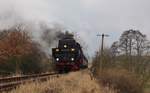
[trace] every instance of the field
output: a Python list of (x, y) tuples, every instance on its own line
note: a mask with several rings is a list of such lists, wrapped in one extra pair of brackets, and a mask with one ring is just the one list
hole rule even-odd
[(116, 93), (108, 88), (104, 88), (99, 86), (101, 85), (97, 84), (96, 80), (91, 80), (91, 78), (88, 72), (89, 71), (81, 71), (79, 72), (73, 72), (62, 76), (58, 78), (55, 78), (47, 80), (47, 82), (38, 82), (38, 81), (34, 83), (25, 84), (20, 86), (14, 90), (13, 90), (8, 93)]

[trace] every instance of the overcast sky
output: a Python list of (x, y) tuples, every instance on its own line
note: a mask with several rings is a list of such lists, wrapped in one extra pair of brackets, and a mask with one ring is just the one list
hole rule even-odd
[(105, 33), (110, 35), (110, 37), (106, 38), (106, 44), (104, 45), (109, 45), (113, 42), (116, 41), (124, 30), (133, 29), (137, 29), (144, 33), (144, 34), (148, 35), (150, 34), (149, 29), (150, 31), (150, 1), (148, 0), (0, 0), (0, 24), (1, 28), (4, 28), (8, 26), (8, 24), (10, 25), (24, 21), (40, 22), (40, 21), (48, 23), (51, 23), (56, 22), (62, 24), (63, 26), (71, 31), (75, 32), (85, 41), (88, 46), (88, 49), (89, 55), (93, 55), (96, 50), (98, 50), (98, 48), (100, 44), (100, 38), (96, 36), (98, 34)]

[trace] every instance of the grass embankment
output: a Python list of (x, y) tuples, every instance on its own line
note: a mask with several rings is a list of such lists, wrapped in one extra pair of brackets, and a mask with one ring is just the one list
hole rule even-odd
[(145, 87), (145, 93), (150, 93), (150, 80)]
[(144, 86), (140, 78), (137, 78), (139, 77), (135, 74), (123, 69), (106, 69), (97, 74), (96, 79), (97, 77), (98, 82), (104, 86), (108, 86), (108, 87), (112, 88), (118, 92), (116, 93), (144, 93), (144, 91), (143, 86)]
[(57, 78), (51, 79), (46, 82), (36, 82), (32, 83), (19, 86), (17, 89), (13, 90), (10, 92), (8, 93), (115, 93), (107, 88), (103, 88), (98, 85), (100, 84), (97, 84), (96, 80), (91, 80), (90, 76), (87, 71), (81, 71), (79, 72), (73, 72), (65, 75), (59, 78)]

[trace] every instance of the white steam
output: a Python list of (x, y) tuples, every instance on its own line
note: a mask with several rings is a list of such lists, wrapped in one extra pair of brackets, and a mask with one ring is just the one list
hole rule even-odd
[[(50, 7), (47, 0), (0, 0), (0, 30), (6, 29), (10, 29), (17, 26), (20, 26), (31, 34), (33, 38), (33, 40), (41, 44), (42, 45), (42, 49), (49, 54), (51, 49), (51, 45), (53, 45), (53, 41), (56, 37), (55, 33), (57, 32), (56, 29), (55, 30), (57, 24), (52, 23), (57, 20), (51, 16), (54, 14), (52, 14), (53, 10), (50, 10)], [(51, 42), (47, 42), (47, 41), (42, 39), (42, 37), (44, 33), (47, 29), (49, 32), (49, 38), (46, 38)]]
[[(79, 1), (72, 3), (71, 1), (67, 0), (69, 2), (67, 3), (63, 1), (53, 0), (0, 0), (0, 30), (7, 29), (20, 25), (27, 31), (32, 35), (34, 41), (35, 41), (41, 44), (42, 45), (42, 49), (49, 54), (51, 50), (51, 47), (58, 45), (56, 43), (58, 42), (54, 42), (56, 39), (56, 34), (59, 34), (56, 32), (65, 31), (65, 27), (69, 28), (69, 30), (75, 30), (79, 31), (80, 27), (80, 24), (78, 24), (80, 20), (80, 11), (80, 7), (75, 5), (80, 5)], [(44, 32), (45, 34), (48, 29), (47, 37), (46, 35), (45, 37), (47, 38), (43, 39)], [(80, 36), (84, 36), (84, 32), (83, 34)], [(72, 11), (72, 7), (73, 9), (75, 11)], [(85, 36), (84, 40), (86, 38)]]

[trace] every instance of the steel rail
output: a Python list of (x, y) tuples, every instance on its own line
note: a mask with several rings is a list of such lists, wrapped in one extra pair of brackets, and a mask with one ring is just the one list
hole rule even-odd
[(0, 78), (0, 93), (4, 91), (8, 91), (17, 87), (18, 85), (23, 84), (27, 82), (33, 82), (38, 80), (39, 81), (45, 81), (49, 78), (51, 77), (49, 76), (54, 76), (58, 77), (58, 73), (46, 73), (44, 74), (38, 74), (30, 75), (18, 76), (12, 77)]
[(56, 75), (58, 73), (53, 73), (55, 72), (51, 73), (48, 73), (40, 74), (26, 75), (18, 76), (8, 77), (0, 78), (0, 84), (3, 83), (12, 82), (13, 81), (26, 80), (27, 79), (39, 77), (52, 75)]

